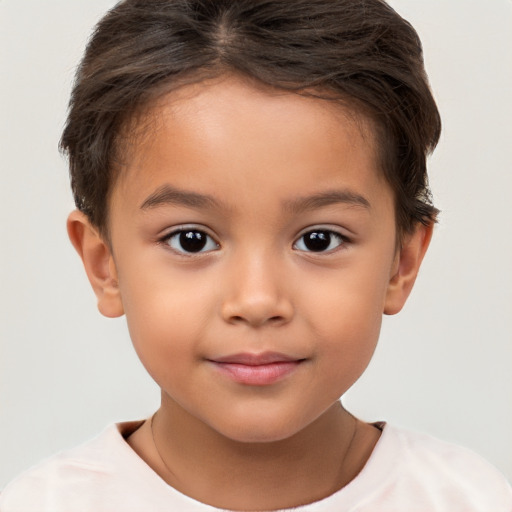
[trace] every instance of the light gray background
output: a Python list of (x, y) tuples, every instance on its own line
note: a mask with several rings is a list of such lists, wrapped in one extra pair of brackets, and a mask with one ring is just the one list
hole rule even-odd
[[(417, 28), (424, 43), (427, 67), (444, 122), (444, 132), (438, 149), (430, 164), (431, 182), (436, 201), (443, 213), (416, 287), (405, 310), (396, 317), (386, 318), (379, 348), (367, 372), (346, 396), (345, 404), (368, 421), (383, 419), (465, 445), (479, 452), (512, 479), (512, 222), (510, 195), (512, 190), (512, 4), (511, 0), (393, 0), (392, 5)], [(19, 472), (52, 453), (90, 438), (111, 422), (148, 417), (159, 405), (159, 392), (137, 360), (129, 340), (124, 319), (108, 320), (100, 316), (80, 263), (66, 237), (65, 218), (73, 206), (68, 188), (66, 164), (56, 150), (64, 119), (73, 73), (93, 24), (114, 2), (105, 0), (0, 0), (0, 209), (0, 277), (0, 488)]]

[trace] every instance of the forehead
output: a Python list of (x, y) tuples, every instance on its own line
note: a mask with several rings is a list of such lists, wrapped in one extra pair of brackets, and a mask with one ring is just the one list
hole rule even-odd
[(341, 176), (347, 167), (356, 167), (351, 177), (360, 182), (377, 181), (382, 184), (381, 173), (377, 171), (375, 139), (371, 122), (353, 108), (341, 103), (271, 88), (238, 76), (229, 76), (184, 86), (161, 97), (146, 109), (125, 132), (124, 161), (114, 188), (115, 195), (127, 197), (135, 190), (148, 192), (157, 180), (179, 180), (182, 187), (198, 189), (204, 187), (228, 194), (234, 182), (246, 180), (245, 192), (249, 198), (258, 186), (264, 187), (269, 176), (273, 174), (271, 190), (285, 190), (304, 181), (305, 188), (311, 188), (312, 182), (302, 179), (308, 176), (328, 187), (333, 177), (332, 168), (338, 162)]

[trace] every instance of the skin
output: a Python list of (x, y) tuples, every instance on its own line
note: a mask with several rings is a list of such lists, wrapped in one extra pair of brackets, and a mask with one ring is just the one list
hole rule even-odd
[[(126, 315), (132, 341), (140, 359), (161, 390), (163, 400), (154, 422), (155, 447), (148, 421), (126, 441), (164, 480), (185, 494), (216, 507), (237, 510), (269, 510), (288, 508), (322, 499), (346, 485), (363, 467), (380, 435), (377, 428), (354, 419), (338, 401), (367, 367), (377, 343), (383, 313), (396, 314), (408, 298), (433, 229), (420, 225), (397, 250), (393, 193), (377, 168), (371, 126), (337, 104), (261, 87), (233, 75), (216, 80), (187, 86), (164, 97), (148, 111), (144, 133), (128, 152), (125, 164), (113, 188), (109, 206), (109, 240), (104, 240), (83, 214), (74, 211), (67, 220), (70, 238), (83, 260), (102, 313), (110, 317)], [(283, 353), (298, 362), (291, 373), (268, 385), (249, 385), (229, 379), (212, 361), (237, 353), (260, 354), (269, 351)], [(187, 254), (171, 234), (184, 226), (210, 235), (205, 252)], [(328, 251), (308, 252), (303, 235), (314, 228), (334, 231)], [(199, 202), (175, 191), (205, 195), (214, 201)]]

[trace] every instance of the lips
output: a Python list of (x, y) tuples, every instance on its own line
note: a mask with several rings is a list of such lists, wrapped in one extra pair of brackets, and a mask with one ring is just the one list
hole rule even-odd
[(274, 352), (266, 352), (261, 354), (247, 353), (240, 353), (214, 359), (210, 361), (217, 371), (232, 380), (240, 384), (255, 386), (267, 386), (275, 383), (283, 379), (295, 371), (304, 360), (295, 358), (287, 355)]

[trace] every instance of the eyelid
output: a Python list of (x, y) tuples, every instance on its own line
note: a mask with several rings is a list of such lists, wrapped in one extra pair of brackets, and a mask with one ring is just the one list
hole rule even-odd
[(211, 237), (216, 240), (216, 235), (212, 233), (212, 230), (208, 227), (202, 224), (187, 223), (183, 223), (168, 227), (162, 230), (161, 231), (161, 235), (157, 235), (159, 239), (166, 239), (175, 234), (180, 232), (189, 230), (192, 231), (194, 230), (203, 232)]
[(305, 228), (301, 230), (296, 237), (296, 241), (297, 240), (306, 234), (311, 232), (318, 231), (325, 231), (333, 233), (339, 236), (347, 241), (351, 241), (351, 236), (347, 232), (348, 230), (339, 226), (336, 226), (328, 224), (315, 224)]

